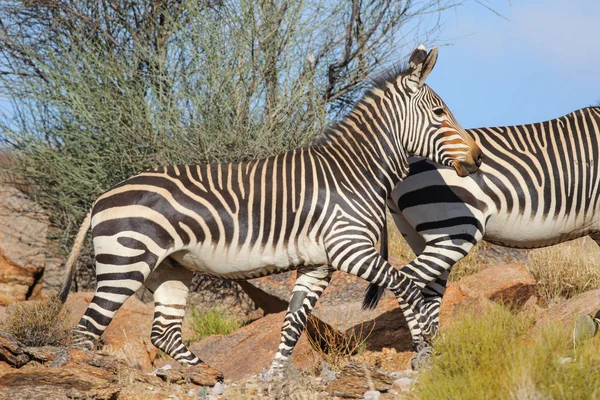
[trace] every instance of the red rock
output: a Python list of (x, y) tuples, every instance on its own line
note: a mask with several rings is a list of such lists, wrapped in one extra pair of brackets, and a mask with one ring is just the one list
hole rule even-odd
[(178, 384), (190, 382), (199, 386), (214, 386), (219, 381), (223, 381), (223, 374), (210, 366), (205, 364), (194, 366), (184, 366), (179, 364), (170, 369), (157, 371), (156, 375), (165, 381)]
[[(223, 373), (226, 379), (241, 379), (261, 372), (269, 367), (279, 345), (281, 329), (285, 315), (285, 311), (277, 314), (270, 314), (225, 336), (219, 335), (213, 335), (198, 343), (192, 345), (190, 350), (205, 362)], [(312, 350), (304, 333), (293, 351), (293, 363), (300, 368), (309, 368), (313, 362)]]
[[(331, 328), (340, 335), (358, 335), (366, 339), (367, 348), (371, 350), (379, 350), (385, 347), (395, 348), (400, 351), (410, 350), (412, 341), (405, 320), (396, 300), (390, 293), (386, 293), (376, 310), (362, 310), (362, 303), (363, 296), (368, 284), (365, 280), (343, 272), (336, 272), (327, 288), (319, 300), (313, 314), (320, 322)], [(248, 291), (250, 296), (260, 307), (264, 307), (266, 313), (287, 308), (287, 300), (291, 296), (296, 274), (292, 272), (278, 275), (273, 275), (248, 281), (247, 285), (241, 285), (245, 289), (248, 284), (253, 288)], [(316, 331), (312, 329), (308, 331), (314, 336), (318, 336)]]
[[(153, 305), (144, 303), (133, 296), (124, 303), (102, 337), (105, 343), (104, 350), (128, 362), (131, 366), (135, 366), (146, 372), (150, 372), (153, 368), (153, 362), (159, 352), (150, 342), (150, 335), (154, 312)], [(71, 293), (68, 298), (66, 304), (71, 311), (73, 326), (77, 323), (84, 313), (94, 294), (89, 292), (82, 292), (78, 293)]]
[(535, 329), (538, 329), (551, 323), (556, 325), (573, 327), (576, 319), (582, 315), (586, 314), (595, 315), (600, 308), (600, 288), (580, 294), (553, 306), (542, 312), (535, 322)]
[(35, 284), (45, 266), (46, 258), (46, 234), (48, 227), (48, 220), (39, 207), (18, 190), (10, 186), (2, 184), (0, 188), (0, 305), (7, 305), (17, 301), (22, 301), (26, 299), (31, 287)]
[(349, 363), (340, 373), (337, 379), (331, 382), (327, 387), (327, 391), (333, 396), (337, 396), (345, 398), (363, 398), (364, 392), (371, 390), (376, 390), (382, 392), (386, 392), (392, 387), (393, 379), (385, 373), (368, 364)]
[(20, 399), (47, 398), (81, 398), (112, 399), (116, 398), (119, 392), (119, 386), (111, 381), (111, 374), (95, 367), (92, 371), (82, 366), (75, 368), (50, 369), (45, 367), (36, 367), (19, 370), (3, 375), (0, 379), (0, 398)]
[(28, 363), (31, 359), (24, 351), (22, 343), (17, 340), (14, 336), (8, 333), (4, 332), (0, 332), (0, 361), (3, 361), (14, 367), (19, 368)]
[(443, 298), (440, 314), (440, 322), (442, 326), (448, 323), (456, 314), (460, 310), (466, 308), (483, 309), (491, 302), (507, 304), (516, 309), (520, 309), (526, 304), (534, 303), (536, 280), (522, 265), (516, 264), (490, 266), (478, 273), (466, 277), (455, 283), (449, 285)]

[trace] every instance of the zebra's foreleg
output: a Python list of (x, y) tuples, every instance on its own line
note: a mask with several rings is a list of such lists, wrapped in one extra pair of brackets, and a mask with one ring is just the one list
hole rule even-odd
[(289, 360), (291, 353), (306, 325), (308, 317), (314, 308), (320, 296), (328, 285), (334, 269), (327, 265), (320, 266), (305, 268), (298, 270), (298, 274), (289, 303), (288, 309), (282, 326), (280, 343), (268, 373), (270, 377), (279, 376)]
[(340, 253), (340, 258), (333, 254), (332, 265), (336, 268), (360, 277), (375, 285), (389, 289), (394, 293), (409, 327), (415, 351), (426, 346), (423, 335), (423, 328), (429, 325), (425, 311), (423, 295), (420, 288), (414, 283), (411, 277), (396, 269), (383, 258), (371, 243), (358, 243), (351, 245), (343, 246), (337, 245), (341, 249), (352, 248), (352, 252)]
[(185, 312), (189, 290), (193, 275), (191, 271), (168, 258), (151, 273), (145, 285), (153, 294), (155, 305), (154, 319), (151, 334), (151, 342), (158, 348), (166, 353), (180, 363), (188, 365), (196, 365), (204, 363), (188, 349), (183, 342), (182, 335), (182, 322)]
[(431, 324), (429, 328), (429, 333), (432, 338), (436, 336), (439, 330), (440, 311), (442, 299), (446, 289), (450, 270), (446, 270), (437, 278), (427, 284), (423, 290), (426, 314), (431, 318)]

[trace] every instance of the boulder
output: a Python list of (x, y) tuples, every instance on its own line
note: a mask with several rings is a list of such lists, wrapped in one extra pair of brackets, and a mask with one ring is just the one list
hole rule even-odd
[(337, 379), (328, 384), (327, 391), (333, 396), (338, 396), (344, 398), (363, 398), (366, 391), (372, 391), (387, 392), (392, 386), (394, 379), (382, 371), (377, 369), (371, 365), (352, 362), (347, 365), (340, 373)]
[(566, 326), (573, 327), (576, 320), (584, 314), (595, 315), (600, 308), (600, 289), (596, 289), (578, 295), (552, 306), (540, 314), (535, 323), (535, 329), (538, 329), (550, 323), (562, 326)]
[(478, 273), (466, 277), (455, 283), (449, 285), (443, 298), (440, 313), (440, 322), (442, 326), (449, 323), (459, 310), (467, 308), (482, 309), (491, 302), (495, 302), (508, 305), (515, 309), (521, 309), (527, 304), (535, 303), (535, 278), (520, 264), (490, 266)]
[(48, 219), (42, 212), (41, 208), (31, 201), (22, 192), (8, 185), (0, 184), (0, 305), (6, 305), (27, 299), (31, 289), (40, 277), (46, 263), (46, 236), (48, 228)]
[[(374, 310), (362, 310), (362, 303), (363, 296), (368, 284), (364, 279), (342, 272), (335, 272), (329, 285), (321, 297), (312, 315), (316, 318), (317, 329), (307, 330), (315, 339), (319, 340), (319, 332), (327, 331), (329, 326), (336, 334), (357, 337), (364, 339), (369, 350), (380, 350), (385, 347), (392, 348), (401, 351), (410, 350), (412, 341), (408, 327), (396, 300), (391, 294), (386, 292), (378, 307)], [(256, 303), (260, 307), (267, 313), (286, 310), (296, 277), (296, 271), (282, 274), (274, 275), (247, 281), (241, 285)]]
[[(103, 350), (125, 360), (130, 366), (134, 366), (145, 372), (150, 372), (153, 367), (153, 362), (159, 352), (150, 342), (151, 327), (153, 320), (154, 310), (153, 305), (143, 303), (133, 295), (122, 306), (102, 337), (104, 342)], [(70, 293), (66, 303), (71, 312), (72, 324), (76, 325), (94, 296), (91, 292)]]
[[(280, 342), (281, 327), (285, 316), (285, 311), (277, 314), (270, 314), (247, 325), (225, 336), (221, 335), (213, 335), (191, 346), (190, 350), (206, 363), (220, 371), (229, 379), (239, 379), (257, 374), (268, 369)], [(311, 347), (304, 333), (293, 351), (293, 363), (300, 368), (307, 368), (313, 365), (313, 359)]]

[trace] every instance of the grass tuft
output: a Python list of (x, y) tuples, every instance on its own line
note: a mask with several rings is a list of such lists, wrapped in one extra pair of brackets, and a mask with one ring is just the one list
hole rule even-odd
[(600, 287), (600, 263), (598, 256), (599, 248), (592, 240), (586, 237), (579, 240), (563, 243), (555, 246), (537, 249), (531, 252), (526, 267), (535, 278), (537, 282), (537, 287), (540, 303), (548, 306), (582, 293)]
[(548, 325), (532, 338), (529, 334), (533, 319), (530, 313), (514, 314), (500, 305), (493, 305), (485, 315), (463, 314), (443, 331), (434, 346), (439, 353), (433, 358), (431, 368), (421, 373), (410, 398), (421, 399), (573, 399), (594, 399), (600, 397), (600, 337), (596, 337), (573, 349), (570, 327)]
[(5, 329), (20, 341), (27, 346), (39, 347), (42, 346), (67, 346), (70, 341), (72, 327), (69, 318), (70, 311), (55, 295), (45, 300), (24, 302), (17, 304), (15, 309), (10, 315), (5, 322)]
[(202, 311), (192, 305), (190, 312), (191, 316), (190, 321), (190, 326), (194, 333), (192, 342), (200, 340), (212, 335), (226, 335), (241, 327), (242, 325), (241, 321), (237, 318), (223, 311), (216, 307)]
[(336, 329), (326, 324), (322, 323), (314, 316), (310, 316), (307, 325), (307, 337), (311, 347), (316, 353), (321, 362), (326, 362), (331, 370), (336, 371), (341, 371), (351, 360), (352, 356), (363, 353), (366, 349), (367, 341), (375, 326), (373, 323), (369, 329), (364, 324), (355, 329), (351, 329), (343, 333), (339, 333)]

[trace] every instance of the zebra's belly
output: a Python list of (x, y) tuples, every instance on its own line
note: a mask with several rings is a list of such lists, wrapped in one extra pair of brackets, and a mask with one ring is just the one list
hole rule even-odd
[(276, 246), (263, 246), (259, 244), (252, 247), (248, 246), (232, 246), (213, 244), (198, 245), (175, 253), (170, 256), (188, 268), (199, 273), (230, 279), (247, 279), (286, 271), (302, 265), (315, 265), (327, 263), (327, 255), (322, 244), (310, 239), (298, 241), (297, 245), (280, 244)]
[(552, 219), (534, 218), (515, 218), (511, 219), (500, 215), (489, 219), (486, 225), (486, 229), (484, 239), (491, 242), (507, 246), (519, 248), (531, 248), (548, 246), (587, 235), (598, 230), (597, 223), (589, 219), (572, 217)]

